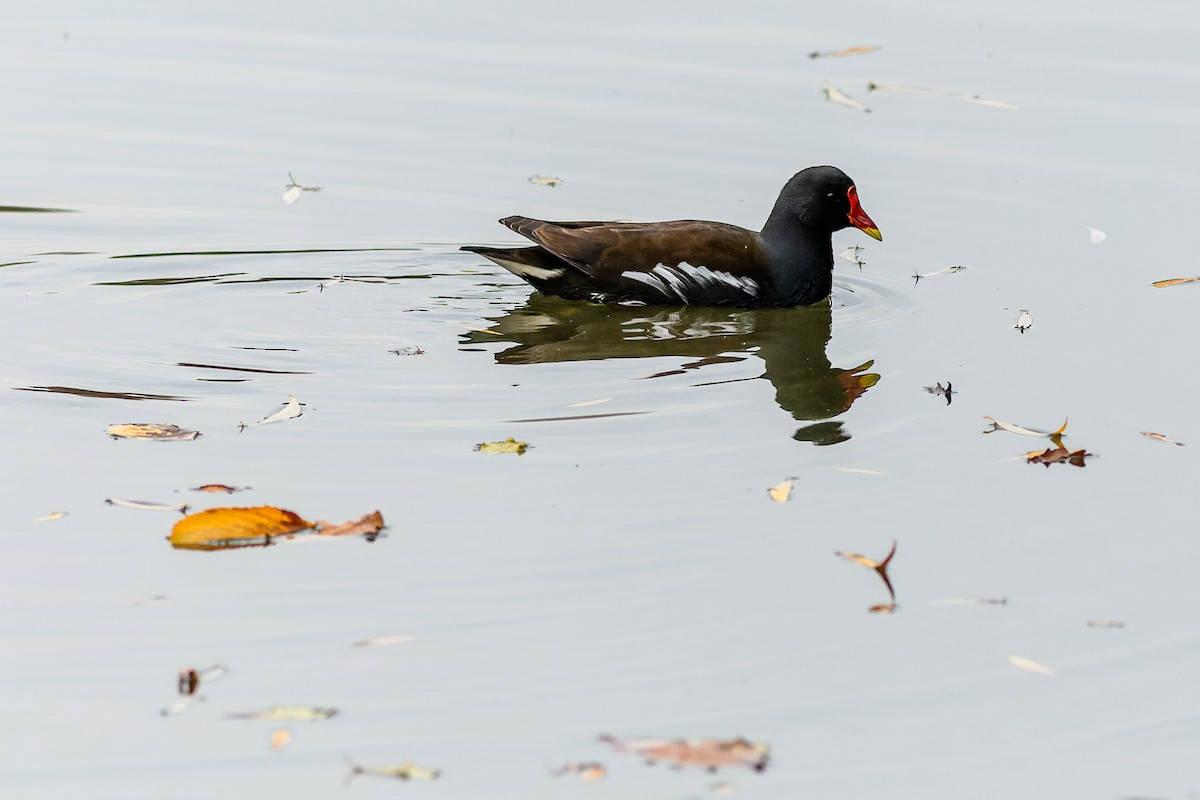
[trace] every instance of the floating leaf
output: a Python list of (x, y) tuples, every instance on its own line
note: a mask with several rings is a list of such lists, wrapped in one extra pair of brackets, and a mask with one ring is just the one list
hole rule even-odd
[(1200, 276), (1195, 277), (1177, 278), (1155, 281), (1151, 285), (1157, 288), (1164, 288), (1177, 285), (1199, 281), (1200, 281)]
[(745, 738), (688, 740), (684, 739), (650, 739), (623, 741), (606, 734), (599, 736), (600, 740), (609, 743), (619, 752), (631, 752), (643, 758), (652, 765), (660, 761), (669, 763), (676, 768), (695, 766), (714, 771), (721, 767), (736, 766), (745, 767), (761, 772), (767, 768), (770, 748), (767, 744), (749, 741)]
[(1026, 453), (1027, 463), (1038, 463), (1044, 465), (1048, 468), (1053, 463), (1067, 463), (1079, 467), (1085, 467), (1085, 459), (1094, 455), (1082, 449), (1071, 451), (1063, 447), (1059, 446), (1041, 451), (1033, 451)]
[(221, 484), (206, 484), (190, 489), (193, 491), (212, 493), (223, 493), (230, 494), (248, 489), (252, 487), (237, 487)]
[(56, 511), (34, 519), (33, 522), (43, 522), (61, 519), (69, 515), (70, 512)]
[(957, 274), (967, 268), (962, 265), (953, 265), (942, 269), (925, 273), (918, 273), (914, 272), (913, 277), (916, 282), (924, 278), (943, 275)]
[(1014, 327), (1020, 331), (1023, 334), (1025, 330), (1031, 327), (1033, 323), (1030, 315), (1027, 310), (1021, 309), (1016, 325)]
[(563, 183), (562, 179), (558, 177), (548, 176), (543, 176), (535, 174), (528, 178), (529, 182), (536, 185), (551, 187), (555, 187)]
[(269, 747), (274, 752), (281, 752), (293, 739), (293, 735), (290, 730), (282, 728), (277, 728), (272, 731), (269, 738)]
[(323, 187), (315, 186), (302, 186), (297, 183), (289, 171), (288, 175), (290, 183), (285, 187), (286, 190), (282, 197), (285, 203), (292, 204), (296, 202), (305, 192), (317, 192), (321, 191)]
[(570, 408), (585, 407), (603, 404), (610, 402), (612, 398), (602, 398), (598, 399), (569, 404), (566, 407)]
[(891, 614), (896, 612), (897, 605), (894, 601), (890, 603), (875, 604), (868, 607), (868, 612), (871, 613)]
[(1063, 435), (1068, 424), (1069, 418), (1066, 418), (1061, 426), (1057, 430), (1050, 432), (1027, 428), (1016, 425), (985, 415), (983, 418), (992, 424), (992, 428), (983, 432), (985, 434), (989, 434), (1001, 430), (1027, 436), (1039, 436), (1060, 437)]
[(869, 113), (870, 109), (864, 107), (861, 103), (847, 95), (827, 81), (823, 89), (826, 99), (831, 102)]
[(295, 396), (289, 394), (289, 401), (278, 411), (259, 420), (256, 424), (261, 425), (269, 424), (290, 419), (296, 418), (302, 415), (303, 411)]
[(896, 597), (893, 587), (887, 572), (889, 565), (897, 550), (897, 543), (894, 539), (891, 550), (882, 561), (877, 562), (860, 554), (837, 551), (835, 555), (854, 562), (877, 572), (883, 581), (894, 605)]
[(177, 511), (185, 514), (189, 507), (187, 503), (172, 504), (135, 500), (128, 500), (114, 497), (105, 499), (105, 503), (109, 505), (116, 506), (138, 510), (161, 511)]
[(1091, 243), (1097, 244), (1105, 240), (1106, 235), (1103, 231), (1094, 228), (1088, 227), (1089, 234)]
[(982, 98), (978, 96), (950, 90), (883, 84), (870, 82), (866, 85), (869, 91), (883, 91), (902, 94), (923, 95), (937, 95), (946, 96), (960, 101), (982, 106), (1007, 110), (1018, 110), (1018, 106), (1006, 102)]
[(400, 356), (411, 356), (422, 355), (426, 352), (418, 346), (413, 345), (388, 351), (389, 353)]
[(338, 709), (330, 707), (293, 706), (276, 706), (260, 711), (238, 713), (225, 715), (230, 719), (246, 719), (276, 721), (314, 721), (327, 719), (337, 714)]
[(347, 777), (347, 782), (359, 775), (365, 775), (402, 780), (437, 780), (441, 774), (440, 769), (423, 767), (410, 761), (394, 764), (373, 765), (357, 764), (347, 758), (350, 771)]
[(1037, 662), (1020, 656), (1010, 655), (1008, 658), (1010, 663), (1016, 667), (1028, 671), (1052, 677), (1058, 675), (1057, 671), (1052, 668)]
[(953, 395), (952, 384), (948, 381), (944, 388), (939, 381), (934, 387), (923, 387), (926, 392), (936, 395), (945, 397), (947, 405), (951, 404)]
[(814, 59), (828, 57), (845, 57), (873, 52), (880, 50), (881, 46), (871, 45), (858, 45), (843, 50), (833, 51), (813, 51), (808, 54), (809, 58)]
[(1108, 619), (1093, 619), (1086, 622), (1087, 627), (1101, 628), (1106, 629), (1119, 629), (1125, 627), (1125, 623), (1119, 621)]
[(509, 437), (501, 441), (477, 443), (474, 447), (475, 451), (486, 453), (498, 454), (507, 453), (515, 453), (522, 456), (530, 446), (527, 442), (517, 442), (513, 437)]
[(354, 521), (349, 521), (336, 526), (322, 521), (316, 523), (318, 528), (315, 532), (320, 535), (331, 536), (370, 535), (379, 533), (385, 526), (381, 513), (377, 510)]
[(387, 646), (414, 641), (417, 637), (405, 635), (387, 635), (385, 636), (374, 637), (353, 642), (351, 646), (358, 647)]
[(579, 762), (573, 761), (566, 764), (560, 768), (552, 771), (551, 775), (558, 776), (570, 774), (577, 774), (583, 782), (593, 782), (604, 779), (606, 775), (606, 768), (599, 762)]
[(1144, 431), (1140, 434), (1146, 437), (1179, 446), (1184, 446), (1184, 443), (1171, 439), (1161, 434), (1147, 431)]
[(187, 549), (217, 549), (268, 544), (273, 537), (311, 528), (312, 524), (290, 511), (270, 506), (252, 507), (221, 507), (204, 510), (186, 517), (175, 524), (169, 539), (173, 547)]
[(201, 434), (196, 431), (185, 430), (174, 424), (142, 423), (110, 424), (105, 430), (106, 434), (115, 438), (151, 439), (156, 440), (194, 440)]
[(793, 479), (787, 479), (767, 490), (769, 495), (772, 500), (778, 503), (784, 503), (788, 502), (793, 486)]

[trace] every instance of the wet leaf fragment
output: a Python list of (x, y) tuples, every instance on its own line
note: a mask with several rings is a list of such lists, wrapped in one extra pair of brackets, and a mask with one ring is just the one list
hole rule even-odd
[(793, 479), (789, 478), (774, 486), (766, 490), (773, 501), (777, 503), (784, 503), (788, 502), (793, 486)]
[(200, 436), (200, 432), (183, 429), (173, 424), (145, 423), (110, 424), (105, 430), (106, 435), (116, 438), (145, 439), (165, 441), (188, 440), (193, 440)]
[(880, 50), (882, 46), (872, 45), (860, 45), (841, 50), (833, 51), (813, 51), (807, 54), (810, 59), (825, 58), (837, 58), (869, 53)]
[(478, 452), (496, 454), (514, 453), (518, 455), (523, 455), (531, 445), (525, 442), (520, 442), (511, 437), (509, 437), (504, 440), (500, 441), (478, 443), (474, 446), (474, 450)]
[(104, 499), (105, 503), (112, 506), (117, 506), (137, 510), (160, 511), (175, 511), (186, 514), (189, 505), (185, 503), (172, 504), (138, 500), (130, 500), (114, 497)]
[(871, 111), (858, 101), (847, 95), (831, 83), (827, 81), (824, 85), (823, 91), (826, 100), (841, 105), (868, 113)]
[(578, 775), (583, 782), (594, 782), (606, 778), (606, 769), (601, 762), (582, 762), (574, 761), (568, 763), (550, 773), (554, 776), (561, 776), (571, 774)]
[(256, 424), (261, 425), (269, 424), (299, 417), (304, 413), (295, 395), (289, 395), (289, 400), (282, 409), (259, 420)]
[(408, 635), (386, 635), (360, 640), (353, 642), (351, 646), (357, 647), (387, 646), (415, 641), (416, 637)]
[(1148, 431), (1142, 431), (1141, 434), (1146, 437), (1152, 439), (1179, 446), (1184, 446), (1185, 443), (1171, 439), (1162, 434)]
[(385, 526), (385, 524), (380, 511), (376, 510), (356, 520), (335, 525), (322, 521), (314, 523), (317, 527), (316, 534), (330, 536), (346, 536), (363, 535), (372, 536), (379, 533)]
[(311, 528), (314, 524), (306, 521), (291, 511), (271, 506), (252, 507), (221, 507), (204, 510), (188, 516), (176, 523), (169, 538), (173, 547), (184, 549), (202, 549), (207, 550), (266, 545), (275, 537)]
[(325, 720), (337, 714), (338, 710), (332, 707), (297, 706), (277, 706), (258, 711), (227, 714), (228, 719), (243, 719), (298, 722)]
[(285, 188), (285, 192), (282, 197), (285, 203), (290, 204), (295, 203), (305, 193), (309, 193), (322, 191), (323, 187), (317, 186), (304, 186), (297, 183), (290, 172), (288, 172), (289, 183)]
[(1013, 666), (1023, 670), (1052, 677), (1057, 676), (1057, 671), (1050, 667), (1035, 661), (1019, 656), (1011, 655), (1007, 658)]
[(603, 734), (598, 739), (612, 745), (618, 753), (629, 752), (642, 757), (650, 765), (665, 761), (676, 768), (695, 766), (714, 772), (723, 767), (744, 767), (760, 772), (768, 767), (770, 747), (766, 743), (753, 742), (741, 737), (730, 739), (657, 739), (621, 740), (611, 735)]
[(544, 176), (536, 174), (530, 176), (528, 179), (529, 182), (535, 185), (551, 187), (552, 188), (562, 184), (563, 182), (562, 178), (551, 176)]
[(947, 405), (951, 404), (953, 395), (952, 384), (948, 381), (944, 388), (939, 381), (936, 385), (932, 387), (927, 386), (922, 388), (927, 392), (936, 395), (945, 397)]
[(1200, 281), (1200, 276), (1195, 277), (1177, 278), (1156, 281), (1151, 284), (1153, 287), (1162, 288), (1188, 283)]
[(877, 562), (861, 554), (837, 551), (835, 555), (854, 562), (877, 572), (883, 581), (894, 606), (896, 597), (893, 587), (887, 572), (888, 567), (896, 552), (898, 543), (894, 540), (891, 550), (882, 561)]
[(376, 765), (358, 764), (347, 758), (347, 762), (350, 770), (347, 776), (347, 783), (359, 775), (367, 775), (404, 781), (411, 780), (425, 780), (430, 781), (438, 779), (441, 775), (440, 769), (425, 767), (410, 761), (394, 764), (384, 764)]
[(272, 752), (281, 752), (294, 738), (292, 733), (289, 729), (281, 728), (277, 728), (272, 731), (269, 738), (269, 746)]

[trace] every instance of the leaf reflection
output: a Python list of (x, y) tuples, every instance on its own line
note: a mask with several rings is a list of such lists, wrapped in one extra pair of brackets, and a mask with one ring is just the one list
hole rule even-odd
[(831, 336), (832, 315), (829, 301), (812, 306), (783, 309), (656, 308), (575, 303), (533, 294), (524, 306), (493, 319), (486, 332), (472, 331), (462, 334), (462, 346), (514, 343), (494, 354), (497, 363), (515, 365), (642, 358), (682, 358), (686, 360), (665, 371), (657, 362), (646, 378), (676, 375), (716, 365), (759, 359), (765, 368), (761, 375), (775, 386), (775, 402), (796, 420), (818, 422), (797, 431), (796, 440), (830, 445), (851, 438), (840, 422), (819, 422), (841, 415), (881, 377), (870, 371), (872, 360), (850, 368), (832, 367), (825, 350)]

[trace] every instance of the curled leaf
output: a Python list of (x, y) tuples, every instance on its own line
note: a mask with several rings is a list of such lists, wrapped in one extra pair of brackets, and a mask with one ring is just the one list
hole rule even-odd
[(1057, 446), (1043, 451), (1032, 451), (1025, 454), (1027, 462), (1042, 464), (1048, 468), (1053, 463), (1069, 463), (1074, 466), (1085, 467), (1085, 459), (1095, 455), (1083, 449), (1071, 451), (1061, 446)]
[(1200, 281), (1200, 276), (1194, 277), (1168, 279), (1156, 281), (1151, 284), (1153, 287), (1160, 288), (1164, 288), (1192, 282)]
[(1171, 439), (1162, 434), (1146, 431), (1142, 431), (1141, 434), (1145, 437), (1180, 446), (1184, 446), (1184, 443)]
[(316, 534), (331, 536), (369, 535), (378, 534), (385, 526), (381, 513), (377, 510), (354, 521), (350, 521), (337, 525), (321, 522), (316, 523), (318, 527)]
[(290, 511), (270, 506), (252, 507), (222, 507), (209, 509), (187, 516), (174, 525), (169, 540), (175, 548), (212, 550), (269, 544), (273, 537), (311, 528), (312, 524)]
[(261, 425), (269, 424), (299, 417), (304, 413), (301, 406), (294, 395), (289, 395), (289, 400), (282, 409), (259, 420), (256, 424)]

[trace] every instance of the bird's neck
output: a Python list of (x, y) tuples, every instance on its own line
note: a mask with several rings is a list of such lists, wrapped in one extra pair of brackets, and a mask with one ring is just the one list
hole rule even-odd
[(812, 303), (829, 295), (832, 287), (832, 273), (833, 261), (831, 233), (820, 232), (804, 224), (792, 214), (785, 214), (775, 208), (762, 230), (761, 238), (767, 252), (777, 290), (788, 295), (789, 300), (802, 304)]

